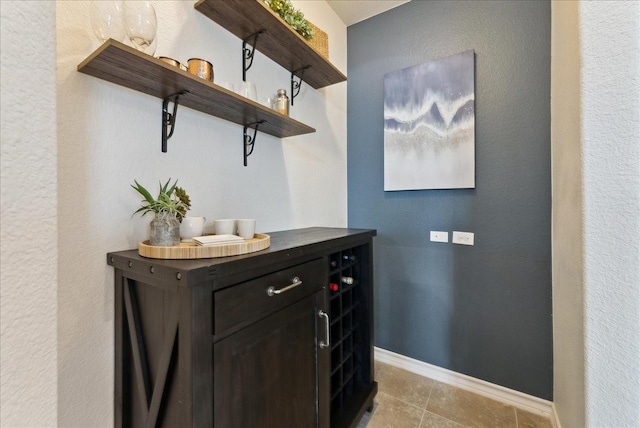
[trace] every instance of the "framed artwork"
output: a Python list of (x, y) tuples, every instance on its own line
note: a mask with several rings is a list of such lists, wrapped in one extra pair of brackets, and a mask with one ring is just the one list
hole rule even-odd
[(475, 57), (473, 49), (458, 54), (386, 74), (384, 80), (384, 191), (435, 189), (475, 188)]

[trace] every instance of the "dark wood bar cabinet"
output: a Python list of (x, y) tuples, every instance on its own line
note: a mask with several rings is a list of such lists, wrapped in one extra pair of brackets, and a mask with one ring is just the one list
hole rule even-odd
[(354, 427), (365, 411), (372, 408), (377, 386), (374, 380), (373, 345), (373, 260), (372, 241), (376, 230), (328, 228), (308, 228), (271, 233), (271, 246), (265, 250), (239, 256), (191, 260), (165, 260), (144, 258), (135, 250), (108, 253), (106, 262), (115, 268), (115, 427), (175, 427), (258, 428)]

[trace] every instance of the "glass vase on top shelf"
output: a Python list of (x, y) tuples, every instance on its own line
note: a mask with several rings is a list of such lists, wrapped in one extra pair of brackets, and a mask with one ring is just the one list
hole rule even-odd
[(97, 39), (102, 43), (111, 38), (117, 41), (121, 42), (125, 39), (126, 33), (124, 26), (122, 0), (118, 1), (93, 1), (90, 6), (90, 19), (93, 31)]
[(149, 1), (133, 0), (125, 0), (123, 3), (124, 22), (128, 40), (134, 48), (150, 55), (154, 55), (157, 45), (157, 20), (156, 11)]

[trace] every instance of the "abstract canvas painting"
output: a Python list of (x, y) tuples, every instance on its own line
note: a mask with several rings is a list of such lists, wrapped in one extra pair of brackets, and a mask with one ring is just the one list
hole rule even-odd
[(384, 82), (384, 191), (434, 189), (475, 188), (475, 128), (474, 51), (470, 50), (459, 54), (385, 74)]

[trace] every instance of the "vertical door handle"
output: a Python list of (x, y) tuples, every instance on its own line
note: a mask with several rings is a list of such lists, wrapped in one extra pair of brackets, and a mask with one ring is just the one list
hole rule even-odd
[(324, 318), (325, 324), (326, 336), (325, 334), (326, 341), (320, 341), (319, 346), (322, 349), (330, 347), (330, 326), (329, 315), (325, 312), (323, 310), (319, 310), (318, 313), (319, 318)]

